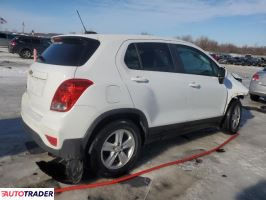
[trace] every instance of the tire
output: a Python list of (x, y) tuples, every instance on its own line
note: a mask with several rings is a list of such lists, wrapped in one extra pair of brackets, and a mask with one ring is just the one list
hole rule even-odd
[(65, 174), (67, 178), (68, 182), (73, 183), (71, 184), (75, 184), (80, 183), (83, 177), (84, 171), (84, 165), (82, 160), (74, 159), (72, 160), (70, 160), (66, 161), (65, 170)]
[(240, 122), (241, 122), (242, 108), (241, 102), (238, 100), (233, 100), (228, 107), (226, 114), (224, 117), (222, 124), (222, 128), (225, 132), (226, 133), (231, 134), (235, 134), (239, 130)]
[(23, 49), (19, 52), (21, 53), (19, 54), (21, 58), (27, 59), (31, 58), (32, 54), (32, 52), (28, 49)]
[(124, 174), (132, 168), (136, 161), (140, 152), (141, 148), (141, 142), (140, 131), (138, 127), (131, 121), (127, 120), (118, 120), (110, 123), (101, 129), (94, 140), (92, 144), (92, 150), (90, 156), (90, 164), (93, 171), (99, 174), (104, 177), (116, 177)]
[(253, 101), (258, 101), (259, 100), (259, 96), (257, 95), (250, 94), (250, 99)]

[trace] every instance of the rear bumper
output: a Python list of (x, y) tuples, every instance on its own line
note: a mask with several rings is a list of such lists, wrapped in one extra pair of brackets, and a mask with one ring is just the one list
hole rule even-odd
[(64, 141), (62, 146), (61, 149), (54, 149), (47, 146), (43, 141), (40, 136), (25, 123), (24, 120), (22, 120), (24, 128), (27, 134), (29, 134), (32, 139), (44, 150), (48, 152), (57, 157), (58, 157), (62, 158), (66, 160), (77, 159), (82, 159), (84, 155), (84, 152), (82, 146), (82, 139), (69, 139)]
[[(27, 131), (40, 147), (46, 151), (56, 156), (67, 160), (70, 159), (79, 159), (83, 157), (84, 153), (83, 149), (85, 148), (84, 137), (90, 125), (93, 118), (94, 110), (93, 108), (86, 106), (74, 106), (70, 112), (64, 113), (60, 113), (49, 111), (45, 112), (45, 114), (41, 115), (34, 110), (32, 108), (28, 94), (25, 92), (22, 98), (21, 109), (21, 116), (24, 123)], [(48, 135), (57, 138), (57, 146), (53, 146), (47, 139), (45, 135)]]
[(8, 52), (10, 53), (14, 53), (13, 48), (9, 47), (8, 48)]

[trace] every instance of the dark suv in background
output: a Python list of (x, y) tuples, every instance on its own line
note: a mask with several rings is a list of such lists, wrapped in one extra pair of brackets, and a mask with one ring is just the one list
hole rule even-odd
[(36, 49), (38, 54), (41, 54), (51, 43), (51, 42), (50, 38), (39, 37), (29, 36), (18, 36), (16, 37), (10, 41), (9, 46), (9, 52), (12, 53), (16, 53), (20, 55), (20, 57), (25, 58), (31, 58), (33, 55), (33, 50)]

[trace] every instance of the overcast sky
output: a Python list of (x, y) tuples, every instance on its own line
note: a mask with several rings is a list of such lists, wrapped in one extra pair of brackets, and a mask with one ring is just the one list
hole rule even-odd
[(91, 29), (100, 33), (115, 33), (138, 34), (142, 32), (146, 32), (155, 35), (172, 37), (186, 35), (191, 35), (195, 38), (204, 35), (221, 43), (230, 42), (239, 45), (261, 45), (266, 46), (266, 0), (166, 0), (68, 0), (60, 1), (54, 0), (0, 0), (0, 17), (3, 17), (8, 23), (0, 26), (1, 30), (7, 29), (12, 30), (22, 31), (22, 22), (25, 22), (25, 31), (29, 33), (32, 29), (36, 32), (55, 32), (60, 33), (81, 32), (82, 28), (76, 13), (76, 9), (79, 10), (87, 29)]

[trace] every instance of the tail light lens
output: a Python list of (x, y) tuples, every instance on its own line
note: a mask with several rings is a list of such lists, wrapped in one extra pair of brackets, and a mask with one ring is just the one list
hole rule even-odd
[(56, 137), (48, 136), (50, 135), (45, 135), (50, 144), (54, 146), (57, 146), (57, 138)]
[(257, 73), (253, 75), (252, 80), (254, 81), (258, 81), (260, 77), (259, 78), (259, 73), (258, 75)]
[(10, 44), (11, 46), (15, 46), (16, 44), (16, 42), (15, 41), (11, 41)]
[(70, 79), (65, 81), (58, 87), (58, 88), (53, 98), (50, 109), (54, 111), (63, 112), (69, 111), (73, 106), (82, 94), (87, 88), (93, 84), (93, 82), (89, 80), (85, 79)]

